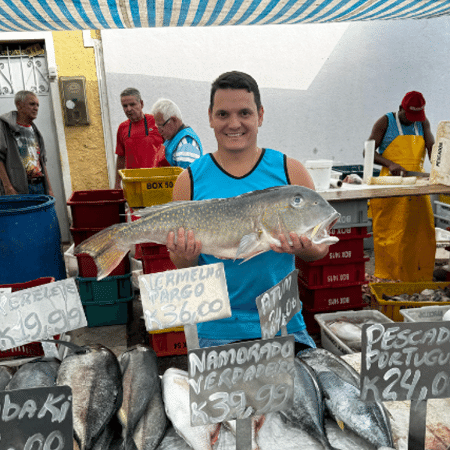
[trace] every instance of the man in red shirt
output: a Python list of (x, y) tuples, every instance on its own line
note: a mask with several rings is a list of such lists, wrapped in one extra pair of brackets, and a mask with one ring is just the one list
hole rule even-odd
[(118, 171), (122, 169), (131, 169), (170, 166), (165, 157), (165, 153), (163, 143), (163, 139), (157, 129), (153, 115), (148, 114), (144, 114), (143, 109), (144, 104), (139, 91), (134, 88), (127, 88), (120, 94), (122, 107), (128, 119), (120, 124), (118, 129), (117, 136), (116, 152), (117, 156), (115, 188), (120, 190), (121, 178)]

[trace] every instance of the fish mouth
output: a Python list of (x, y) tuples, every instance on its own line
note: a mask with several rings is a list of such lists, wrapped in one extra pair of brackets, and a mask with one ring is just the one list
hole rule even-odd
[(330, 235), (330, 231), (337, 222), (341, 216), (339, 212), (335, 212), (326, 219), (319, 224), (312, 230), (310, 238), (314, 244), (320, 244), (325, 243), (330, 245), (335, 243), (339, 241), (339, 238)]

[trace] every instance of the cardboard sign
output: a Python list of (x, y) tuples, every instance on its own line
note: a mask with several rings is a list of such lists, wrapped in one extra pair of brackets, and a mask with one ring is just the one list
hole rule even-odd
[(398, 322), (368, 325), (363, 325), (362, 332), (361, 396), (362, 400), (388, 401), (415, 400), (421, 401), (430, 398), (450, 398), (450, 326), (449, 322)]
[(149, 331), (164, 329), (220, 319), (231, 316), (231, 311), (223, 263), (207, 265), (138, 276), (146, 328)]
[(67, 279), (9, 293), (0, 294), (0, 351), (2, 351), (45, 339), (52, 339), (54, 335), (86, 326), (87, 322), (74, 278)]
[(0, 448), (10, 450), (40, 449), (63, 450), (73, 450), (72, 389), (67, 386), (50, 387), (7, 391), (0, 391)]
[(217, 423), (234, 419), (245, 419), (253, 415), (259, 415), (274, 411), (284, 410), (292, 406), (293, 396), (294, 358), (294, 336), (287, 336), (274, 339), (242, 342), (220, 346), (193, 350), (188, 353), (188, 361), (190, 392), (191, 425), (196, 426), (212, 423)]
[(286, 326), (294, 315), (301, 311), (301, 303), (299, 297), (297, 278), (298, 278), (298, 270), (296, 269), (289, 274), (279, 283), (255, 299), (256, 301), (260, 319), (262, 336), (263, 339), (273, 338), (278, 332), (282, 326)]

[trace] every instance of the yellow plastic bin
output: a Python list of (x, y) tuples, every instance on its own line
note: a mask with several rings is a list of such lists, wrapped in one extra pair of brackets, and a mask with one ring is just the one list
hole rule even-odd
[(122, 181), (124, 195), (130, 207), (143, 207), (166, 203), (172, 201), (172, 193), (175, 182), (178, 176), (184, 169), (177, 167), (162, 167), (160, 168), (130, 169), (123, 169), (119, 171)]

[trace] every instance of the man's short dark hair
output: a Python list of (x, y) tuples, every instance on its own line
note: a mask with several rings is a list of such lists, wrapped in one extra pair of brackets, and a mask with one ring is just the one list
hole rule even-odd
[(210, 110), (212, 111), (214, 103), (214, 98), (215, 94), (218, 89), (244, 89), (251, 93), (253, 92), (256, 105), (258, 110), (261, 108), (261, 99), (258, 85), (254, 78), (245, 73), (237, 71), (232, 71), (221, 74), (212, 84), (210, 98)]
[(138, 89), (131, 87), (129, 87), (122, 91), (120, 95), (120, 98), (127, 96), (134, 96), (139, 103), (142, 100), (141, 95)]

